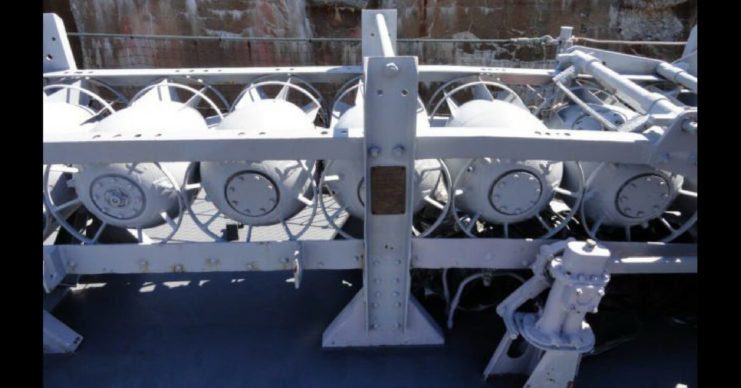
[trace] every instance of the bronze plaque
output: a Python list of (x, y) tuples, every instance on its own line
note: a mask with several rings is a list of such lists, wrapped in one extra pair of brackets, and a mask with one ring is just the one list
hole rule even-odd
[(403, 166), (378, 166), (376, 167), (371, 167), (371, 183), (370, 187), (371, 197), (371, 208), (372, 214), (384, 215), (397, 214), (405, 214), (406, 182), (406, 168)]

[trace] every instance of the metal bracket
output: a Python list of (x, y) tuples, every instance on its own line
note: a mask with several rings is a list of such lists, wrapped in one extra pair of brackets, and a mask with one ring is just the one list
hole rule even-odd
[(697, 183), (697, 109), (688, 109), (678, 115), (674, 120), (667, 128), (661, 137), (655, 144), (650, 163), (653, 166), (675, 172), (684, 176), (692, 182)]
[(572, 46), (573, 46), (573, 27), (569, 26), (561, 26), (560, 30), (560, 34), (558, 40), (558, 47), (557, 52), (562, 53)]
[(43, 256), (43, 285), (46, 292), (51, 293), (67, 274), (67, 271), (60, 254), (59, 250), (52, 247), (49, 249), (45, 249)]
[(402, 330), (395, 327), (382, 327), (372, 330), (366, 330), (365, 323), (366, 307), (364, 290), (360, 290), (323, 333), (322, 346), (326, 348), (345, 347), (390, 346), (407, 345), (442, 345), (444, 341), (442, 333), (432, 318), (417, 301), (414, 297), (410, 296), (408, 302), (406, 327)]
[(293, 271), (294, 275), (292, 278), (286, 279), (286, 283), (293, 283), (296, 289), (300, 288), (301, 281), (303, 274), (304, 269), (301, 260), (300, 250), (294, 251), (294, 255), (293, 264), (294, 262)]
[(44, 353), (69, 353), (74, 352), (82, 341), (83, 337), (63, 323), (57, 319), (47, 311), (43, 309), (43, 349)]

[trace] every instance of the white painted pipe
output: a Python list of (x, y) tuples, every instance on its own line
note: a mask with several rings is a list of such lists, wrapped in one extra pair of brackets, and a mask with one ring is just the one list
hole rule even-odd
[(658, 65), (656, 71), (658, 74), (667, 79), (678, 83), (686, 87), (693, 92), (697, 94), (697, 78), (693, 76), (683, 69), (665, 62)]
[(682, 108), (676, 106), (666, 97), (658, 93), (649, 92), (637, 84), (606, 66), (598, 59), (593, 56), (577, 50), (567, 54), (558, 55), (558, 60), (564, 62), (572, 64), (580, 71), (594, 76), (598, 82), (615, 91), (615, 94), (633, 108), (643, 113), (656, 114), (678, 114), (682, 112)]
[(376, 21), (378, 32), (378, 37), (380, 40), (382, 51), (384, 57), (391, 57), (395, 56), (395, 54), (391, 42), (388, 30), (385, 19), (382, 13), (376, 14)]

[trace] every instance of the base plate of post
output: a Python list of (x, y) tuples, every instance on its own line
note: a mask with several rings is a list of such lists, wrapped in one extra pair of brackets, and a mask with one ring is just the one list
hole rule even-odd
[(326, 348), (339, 347), (401, 346), (422, 345), (444, 345), (444, 337), (440, 328), (412, 295), (408, 303), (407, 322), (406, 327), (402, 329), (395, 327), (367, 329), (365, 311), (364, 290), (360, 290), (351, 301), (332, 322), (323, 333), (322, 346)]

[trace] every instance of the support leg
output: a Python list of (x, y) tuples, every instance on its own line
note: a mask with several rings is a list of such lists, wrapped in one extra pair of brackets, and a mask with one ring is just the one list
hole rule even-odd
[(83, 338), (83, 337), (57, 319), (47, 311), (43, 309), (43, 347), (44, 353), (70, 353), (76, 350)]
[(533, 370), (524, 386), (526, 388), (556, 388), (571, 387), (577, 372), (578, 365), (581, 357), (581, 353), (573, 351), (560, 351), (548, 350), (543, 356), (538, 363), (536, 368)]

